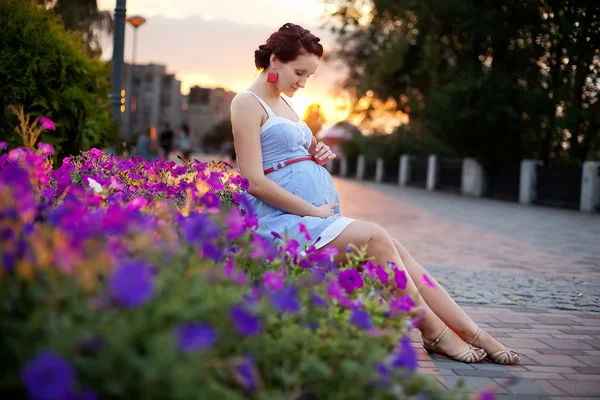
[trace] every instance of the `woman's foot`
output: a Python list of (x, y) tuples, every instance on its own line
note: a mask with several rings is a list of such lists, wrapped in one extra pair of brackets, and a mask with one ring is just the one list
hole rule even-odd
[(466, 342), (478, 348), (484, 349), (487, 353), (490, 360), (496, 363), (509, 365), (520, 363), (520, 355), (495, 339), (485, 331), (479, 329), (473, 336), (463, 338)]
[(446, 326), (445, 326), (443, 330), (435, 336), (430, 336), (423, 332), (422, 331), (423, 346), (428, 352), (440, 354), (461, 362), (470, 363), (478, 362), (484, 359), (487, 355), (485, 351), (474, 347), (468, 344)]

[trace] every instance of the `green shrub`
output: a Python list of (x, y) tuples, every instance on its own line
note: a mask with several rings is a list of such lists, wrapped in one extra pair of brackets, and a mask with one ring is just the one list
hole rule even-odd
[(403, 125), (391, 134), (387, 135), (378, 134), (367, 136), (355, 135), (349, 140), (342, 144), (342, 150), (345, 156), (352, 159), (358, 157), (359, 154), (363, 154), (368, 160), (374, 160), (380, 157), (387, 161), (396, 160), (403, 154), (425, 156), (433, 154), (441, 156), (454, 156), (453, 151), (431, 135), (418, 133), (408, 125), (407, 127)]
[(234, 205), (248, 182), (222, 165), (195, 161), (182, 167), (163, 160), (121, 159), (103, 154), (97, 149), (63, 160), (62, 166), (53, 170), (45, 159), (54, 149), (40, 143), (38, 150), (16, 149), (0, 156), (0, 232), (4, 240), (0, 249), (0, 350), (3, 362), (0, 377), (4, 398), (88, 398), (149, 399), (258, 399), (271, 400), (344, 399), (466, 399), (466, 394), (442, 391), (432, 378), (416, 373), (417, 355), (405, 333), (415, 325), (414, 304), (409, 296), (395, 298), (386, 292), (392, 278), (399, 286), (403, 273), (390, 265), (377, 267), (365, 259), (365, 251), (351, 249), (350, 261), (341, 267), (330, 261), (331, 253), (309, 247), (303, 256), (296, 240), (288, 240), (281, 249), (255, 234), (252, 213), (244, 214)]
[(10, 147), (16, 147), (22, 144), (13, 131), (16, 121), (15, 117), (5, 110), (8, 105), (24, 105), (26, 112), (34, 116), (44, 115), (56, 122), (56, 131), (42, 134), (40, 141), (52, 144), (60, 155), (76, 154), (80, 151), (94, 147), (104, 147), (113, 139), (117, 132), (111, 121), (108, 101), (110, 64), (86, 57), (79, 34), (66, 31), (57, 17), (45, 9), (37, 6), (31, 0), (0, 0), (0, 104), (2, 108), (0, 115), (0, 138), (8, 142)]

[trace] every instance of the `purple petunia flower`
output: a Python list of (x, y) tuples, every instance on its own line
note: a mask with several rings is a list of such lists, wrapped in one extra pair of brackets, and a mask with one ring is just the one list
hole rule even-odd
[(394, 271), (394, 278), (397, 288), (403, 290), (406, 288), (408, 280), (407, 279), (406, 271), (395, 268), (393, 271)]
[(301, 305), (297, 294), (297, 290), (293, 285), (284, 289), (274, 293), (270, 296), (272, 304), (277, 311), (282, 313), (286, 312), (291, 313), (296, 313), (300, 311)]
[(318, 295), (314, 293), (311, 293), (311, 299), (314, 305), (327, 308), (329, 307), (329, 304), (325, 299)]
[(7, 142), (1, 141), (0, 142), (0, 151), (6, 150), (8, 146)]
[(180, 325), (177, 329), (177, 338), (179, 351), (186, 353), (194, 351), (206, 349), (212, 347), (216, 342), (217, 338), (217, 334), (214, 328), (207, 324), (196, 322), (190, 322)]
[(363, 310), (357, 309), (353, 309), (350, 319), (351, 323), (365, 330), (368, 330), (372, 328), (372, 324), (371, 319), (369, 313)]
[(55, 126), (54, 122), (48, 118), (41, 116), (39, 120), (41, 126), (45, 129), (54, 131), (56, 129)]
[(142, 261), (124, 261), (116, 270), (110, 278), (109, 285), (109, 291), (118, 304), (125, 307), (138, 307), (144, 304), (151, 299), (155, 291), (154, 278), (150, 266), (146, 263)]
[(341, 271), (338, 277), (338, 280), (343, 289), (349, 294), (353, 292), (355, 289), (359, 289), (363, 287), (364, 283), (361, 275), (359, 271), (355, 269), (348, 269)]
[(247, 391), (255, 391), (258, 387), (259, 383), (258, 378), (258, 374), (253, 360), (249, 357), (245, 357), (236, 363), (234, 371), (235, 371), (234, 376), (235, 380)]
[(494, 390), (487, 390), (479, 394), (478, 399), (479, 400), (495, 400), (496, 398), (496, 394)]
[(284, 280), (283, 276), (273, 271), (268, 271), (264, 274), (263, 281), (263, 282), (266, 287), (271, 290), (277, 291), (283, 289), (284, 284)]
[(220, 227), (218, 225), (211, 217), (205, 214), (193, 212), (187, 218), (181, 217), (180, 222), (180, 226), (183, 232), (183, 235), (186, 241), (190, 243), (195, 243), (207, 241), (211, 241), (215, 238), (219, 237), (221, 233)]
[(326, 273), (324, 269), (320, 268), (314, 268), (311, 273), (312, 278), (315, 283), (321, 283), (325, 281), (326, 277)]
[(74, 370), (68, 362), (60, 355), (52, 351), (46, 351), (39, 354), (24, 367), (21, 372), (21, 377), (31, 399), (65, 399), (70, 397), (73, 393), (76, 375)]
[(404, 368), (410, 375), (416, 371), (418, 362), (417, 361), (417, 355), (415, 349), (411, 346), (411, 342), (409, 336), (404, 336), (400, 341), (398, 353), (392, 362), (392, 367), (397, 368)]
[(259, 335), (262, 331), (262, 324), (259, 318), (247, 311), (244, 307), (240, 305), (236, 305), (231, 308), (230, 313), (230, 319), (231, 319), (235, 329), (240, 335), (245, 336)]

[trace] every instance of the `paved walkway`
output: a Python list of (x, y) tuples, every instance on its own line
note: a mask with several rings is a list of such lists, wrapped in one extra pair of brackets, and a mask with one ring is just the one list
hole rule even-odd
[[(471, 198), (450, 194), (335, 178), (336, 185), (341, 197), (343, 214), (350, 217), (377, 222), (400, 240), (408, 249), (446, 288), (480, 326), (523, 355), (523, 365), (510, 367), (487, 363), (468, 365), (429, 355), (420, 348), (419, 353), (421, 372), (433, 375), (445, 387), (454, 387), (462, 380), (465, 390), (472, 392), (494, 387), (499, 388), (498, 398), (506, 397), (511, 399), (600, 398), (600, 215), (589, 215), (574, 211)], [(415, 347), (421, 346), (418, 331), (411, 334)]]

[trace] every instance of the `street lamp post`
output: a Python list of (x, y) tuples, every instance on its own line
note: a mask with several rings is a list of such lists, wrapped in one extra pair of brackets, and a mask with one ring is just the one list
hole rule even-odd
[(133, 94), (132, 90), (133, 74), (133, 68), (135, 64), (136, 59), (137, 47), (137, 31), (140, 26), (146, 22), (145, 18), (136, 15), (127, 18), (127, 21), (134, 29), (132, 56), (129, 74), (128, 75), (128, 86), (127, 90), (128, 106), (128, 114), (127, 139), (131, 138), (132, 134), (133, 121), (132, 106), (132, 102)]
[(112, 90), (109, 101), (113, 111), (113, 119), (116, 123), (121, 121), (122, 78), (123, 72), (123, 60), (124, 52), (125, 30), (126, 0), (116, 0), (114, 32), (113, 47), (112, 70), (111, 80)]

